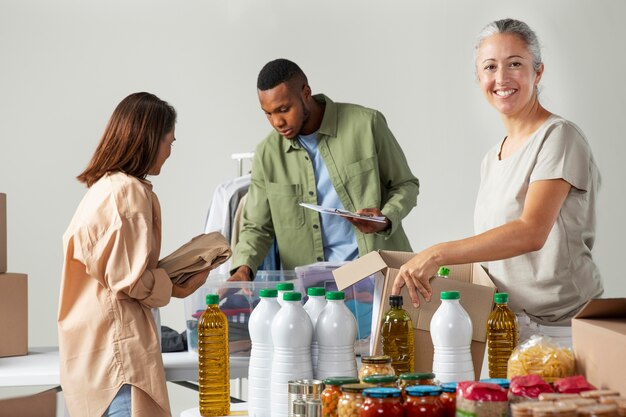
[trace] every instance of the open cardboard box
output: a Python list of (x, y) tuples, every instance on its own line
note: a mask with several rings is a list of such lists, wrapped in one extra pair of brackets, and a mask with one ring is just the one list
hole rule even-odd
[(0, 357), (26, 355), (28, 350), (28, 277), (26, 274), (14, 273), (0, 273)]
[(6, 399), (0, 399), (0, 417), (55, 417), (57, 409), (57, 390), (53, 388), (36, 394)]
[(622, 396), (626, 396), (626, 363), (624, 359), (626, 351), (626, 298), (616, 298), (612, 299), (591, 299), (572, 320), (572, 332), (574, 353), (578, 372), (584, 375), (589, 382), (600, 389), (610, 389), (619, 391)]
[[(420, 295), (420, 306), (415, 310), (405, 287), (402, 291), (404, 308), (411, 317), (414, 329), (415, 372), (431, 372), (434, 350), (430, 334), (430, 320), (441, 303), (439, 296), (441, 291), (459, 290), (461, 297), (460, 303), (468, 313), (472, 321), (473, 329), (473, 338), (471, 349), (476, 380), (479, 379), (486, 346), (486, 328), (488, 317), (493, 307), (493, 297), (496, 291), (495, 285), (479, 264), (449, 265), (450, 274), (448, 279), (434, 278), (430, 281), (434, 292), (430, 302), (426, 302)], [(380, 354), (381, 350), (379, 325), (389, 307), (388, 299), (396, 276), (400, 267), (415, 254), (407, 252), (381, 251), (372, 252), (332, 272), (340, 290), (378, 272), (382, 275), (376, 282), (372, 327), (371, 354)]]
[(6, 199), (6, 194), (0, 193), (0, 273), (3, 273), (7, 271), (7, 222)]

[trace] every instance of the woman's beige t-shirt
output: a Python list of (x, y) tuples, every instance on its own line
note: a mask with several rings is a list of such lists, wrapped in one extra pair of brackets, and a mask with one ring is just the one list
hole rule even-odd
[(156, 267), (161, 245), (161, 216), (159, 203), (150, 183), (122, 173), (113, 173), (105, 176), (90, 187), (80, 204), (63, 238), (65, 257), (58, 315), (61, 379), (65, 400), (71, 416), (102, 416), (122, 384), (131, 384), (133, 416), (170, 416), (165, 376), (156, 326), (150, 308), (163, 306), (170, 302), (172, 283), (165, 271)]
[(517, 152), (503, 160), (498, 159), (500, 144), (492, 148), (483, 159), (481, 170), (481, 183), (476, 202), (474, 220), (476, 235), (519, 218), (522, 213), (528, 188), (532, 182), (544, 180), (563, 179), (573, 185), (542, 249), (508, 259), (483, 263), (499, 291), (510, 293), (509, 304), (515, 312), (525, 312), (535, 322), (550, 325), (569, 325), (572, 317), (589, 299), (600, 296), (603, 292), (600, 274), (591, 254), (595, 238), (595, 225), (596, 195), (599, 184), (599, 173), (590, 148), (584, 135), (576, 125), (556, 115), (552, 115)]

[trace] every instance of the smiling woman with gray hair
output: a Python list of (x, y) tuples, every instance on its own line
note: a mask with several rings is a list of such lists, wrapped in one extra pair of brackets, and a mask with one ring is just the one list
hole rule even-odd
[(507, 135), (486, 154), (481, 165), (481, 183), (475, 207), (474, 223), (476, 236), (438, 244), (420, 252), (402, 267), (394, 284), (393, 293), (398, 295), (405, 284), (414, 304), (419, 304), (418, 291), (428, 302), (433, 292), (429, 282), (440, 266), (477, 262), (481, 262), (500, 291), (510, 293), (510, 306), (519, 316), (521, 341), (533, 333), (544, 333), (564, 345), (571, 345), (571, 319), (589, 299), (600, 296), (603, 292), (601, 277), (591, 254), (595, 239), (596, 195), (599, 185), (599, 173), (589, 145), (582, 131), (573, 123), (546, 110), (539, 101), (537, 89), (544, 71), (538, 39), (526, 23), (511, 18), (491, 22), (482, 30), (476, 47), (475, 64), (479, 85), (487, 101), (500, 113)]

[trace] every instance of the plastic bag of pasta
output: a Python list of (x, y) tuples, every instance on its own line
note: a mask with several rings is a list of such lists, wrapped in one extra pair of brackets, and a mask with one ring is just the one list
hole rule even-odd
[(542, 336), (534, 335), (525, 342), (519, 345), (512, 353), (508, 363), (507, 377), (510, 381), (514, 376), (521, 376), (533, 374), (540, 375), (547, 383), (552, 383), (559, 379), (573, 375), (575, 371), (574, 355), (571, 349), (560, 347), (547, 336)]

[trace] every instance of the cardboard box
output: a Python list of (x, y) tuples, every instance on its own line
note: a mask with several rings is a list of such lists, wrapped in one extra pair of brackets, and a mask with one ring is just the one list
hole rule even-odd
[(0, 193), (0, 273), (3, 273), (7, 271), (7, 227), (6, 194)]
[(57, 389), (50, 389), (37, 394), (13, 398), (0, 400), (0, 417), (55, 417), (57, 405)]
[(612, 299), (591, 299), (572, 320), (572, 332), (574, 353), (578, 372), (584, 375), (589, 382), (600, 389), (610, 389), (619, 391), (622, 396), (626, 396), (626, 363), (624, 359), (626, 351), (626, 298), (616, 298)]
[[(441, 303), (439, 296), (441, 291), (459, 290), (461, 294), (461, 304), (468, 313), (472, 321), (473, 329), (473, 338), (471, 349), (476, 379), (479, 379), (486, 346), (486, 326), (489, 315), (493, 307), (493, 297), (496, 291), (495, 285), (479, 264), (467, 264), (463, 265), (449, 266), (450, 274), (448, 279), (434, 278), (430, 281), (434, 292), (430, 302), (426, 302), (420, 295), (420, 307), (415, 310), (405, 287), (402, 292), (405, 308), (411, 317), (414, 329), (415, 372), (431, 372), (434, 350), (430, 334), (430, 320)], [(371, 354), (381, 354), (380, 335), (380, 323), (389, 307), (388, 299), (396, 276), (400, 267), (415, 254), (406, 252), (379, 251), (368, 254), (334, 271), (333, 273), (339, 289), (352, 285), (364, 277), (380, 272), (382, 276), (377, 280), (372, 325), (373, 340)]]
[(28, 346), (28, 314), (27, 291), (27, 275), (15, 273), (2, 273), (0, 279), (0, 357), (26, 355)]

